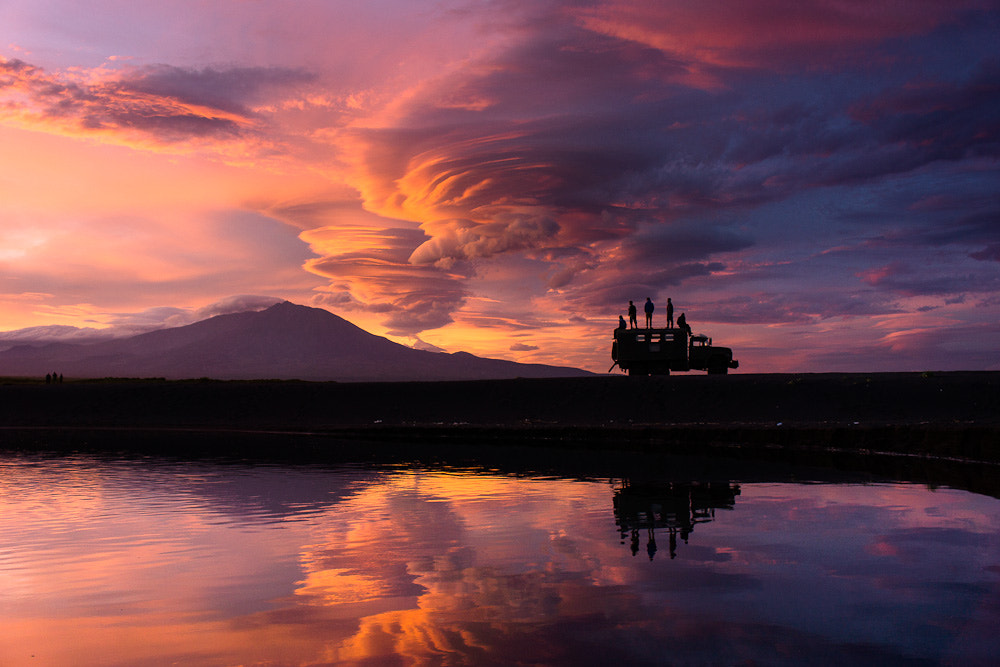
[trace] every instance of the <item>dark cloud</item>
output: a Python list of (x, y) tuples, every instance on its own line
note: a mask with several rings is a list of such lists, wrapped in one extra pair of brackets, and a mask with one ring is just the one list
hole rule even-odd
[(983, 346), (982, 340), (996, 340), (995, 323), (953, 325), (943, 329), (939, 327), (927, 327), (882, 334), (872, 330), (872, 336), (862, 345), (853, 346), (849, 355), (841, 350), (809, 349), (804, 363), (811, 367), (832, 371), (920, 371), (946, 369), (959, 370), (1000, 370), (995, 347)]
[(726, 297), (697, 303), (694, 318), (705, 321), (740, 324), (814, 323), (823, 319), (865, 317), (903, 312), (894, 297), (873, 289), (845, 291), (829, 290), (820, 294), (807, 291), (798, 291), (783, 293), (758, 293)]
[(1000, 244), (995, 244), (987, 247), (980, 251), (969, 254), (974, 259), (982, 261), (991, 261), (1000, 262)]
[(586, 276), (564, 288), (562, 296), (568, 306), (579, 312), (623, 312), (628, 300), (643, 301), (648, 296), (657, 302), (669, 296), (667, 290), (726, 269), (726, 265), (720, 262), (693, 262), (688, 263), (665, 265), (653, 268), (641, 265), (618, 267), (602, 267), (600, 275)]
[(693, 260), (702, 260), (716, 254), (738, 251), (751, 247), (754, 243), (749, 237), (742, 233), (726, 228), (685, 224), (657, 227), (632, 235), (623, 245), (626, 262), (637, 263), (644, 267), (661, 266), (668, 263), (689, 262)]
[(156, 97), (169, 98), (182, 102), (226, 111), (246, 116), (252, 114), (250, 106), (270, 99), (273, 90), (315, 82), (316, 75), (301, 69), (274, 67), (237, 67), (226, 69), (188, 69), (165, 65), (155, 65), (127, 71), (117, 83), (117, 88), (123, 91), (144, 93)]
[(985, 271), (974, 273), (957, 273), (952, 270), (936, 268), (916, 267), (904, 262), (893, 262), (859, 273), (858, 277), (865, 283), (884, 292), (891, 292), (907, 296), (940, 296), (969, 293), (992, 293), (1000, 290), (1000, 275), (990, 267)]

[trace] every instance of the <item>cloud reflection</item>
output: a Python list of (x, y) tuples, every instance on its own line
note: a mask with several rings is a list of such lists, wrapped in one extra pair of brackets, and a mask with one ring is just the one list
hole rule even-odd
[[(787, 664), (820, 660), (904, 662), (920, 655), (934, 661), (985, 660), (996, 648), (993, 601), (1000, 592), (995, 576), (1000, 516), (995, 499), (959, 491), (894, 484), (855, 486), (752, 483), (712, 485), (671, 483), (619, 486), (600, 481), (432, 471), (96, 461), (81, 458), (5, 462), (0, 570), (4, 585), (2, 654), (27, 661), (120, 664), (174, 661), (235, 663), (256, 661), (353, 664), (579, 664), (691, 662), (733, 662), (749, 657), (762, 662)], [(672, 526), (691, 530), (672, 559), (665, 548), (653, 559), (634, 558), (619, 532), (633, 526), (652, 531), (664, 546)]]

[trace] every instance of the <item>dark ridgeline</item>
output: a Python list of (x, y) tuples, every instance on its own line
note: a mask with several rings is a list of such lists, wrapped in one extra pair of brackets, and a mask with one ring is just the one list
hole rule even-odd
[(223, 315), (186, 326), (160, 330), (123, 339), (87, 344), (56, 343), (37, 347), (22, 345), (0, 353), (0, 376), (43, 376), (53, 364), (72, 378), (134, 377), (240, 379), (279, 379), (368, 381), (452, 380), (582, 376), (590, 373), (574, 368), (518, 363), (477, 357), (463, 352), (448, 354), (416, 350), (367, 332), (328, 311), (283, 302), (262, 311)]

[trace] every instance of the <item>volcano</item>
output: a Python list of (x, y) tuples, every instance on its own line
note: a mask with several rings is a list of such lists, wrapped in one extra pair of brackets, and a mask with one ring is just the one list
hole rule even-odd
[(463, 352), (447, 354), (413, 349), (368, 332), (325, 310), (283, 302), (261, 311), (221, 315), (186, 326), (164, 329), (125, 338), (86, 344), (51, 343), (39, 346), (20, 345), (0, 353), (0, 376), (41, 376), (54, 372), (73, 378), (133, 377), (177, 379), (207, 378), (228, 380), (289, 379), (320, 381), (402, 381), (496, 379), (585, 376), (591, 373), (577, 368), (520, 363), (479, 357)]

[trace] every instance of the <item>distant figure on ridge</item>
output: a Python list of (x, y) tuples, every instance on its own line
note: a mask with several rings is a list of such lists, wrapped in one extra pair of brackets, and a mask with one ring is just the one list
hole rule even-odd
[(45, 383), (47, 384), (51, 384), (52, 380), (51, 374), (47, 374), (45, 377)]
[(652, 328), (652, 317), (654, 309), (654, 304), (648, 296), (644, 307), (646, 318), (646, 328), (648, 329)]
[(632, 300), (630, 300), (628, 309), (629, 321), (631, 328), (638, 328), (637, 321), (637, 309)]
[(691, 331), (691, 327), (687, 324), (685, 315), (683, 312), (679, 317), (677, 321), (677, 327), (683, 330)]
[(618, 329), (626, 329), (627, 327), (626, 323), (623, 317), (620, 314), (619, 318), (619, 322)]
[(668, 298), (666, 306), (667, 322), (667, 328), (673, 328), (674, 324), (673, 313), (673, 305), (670, 298)]

